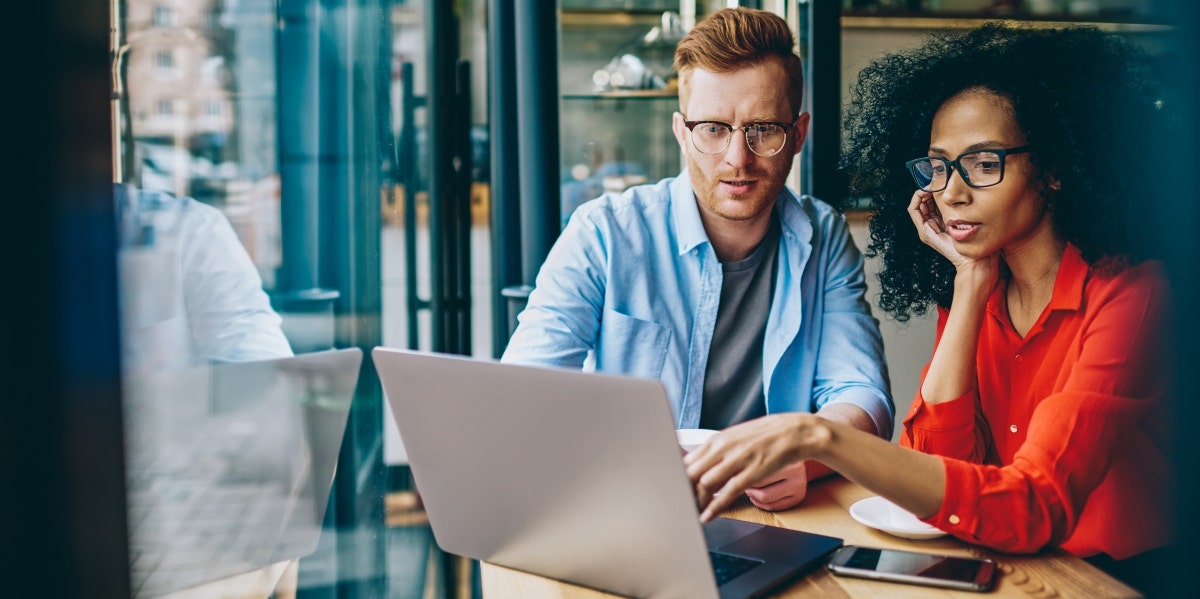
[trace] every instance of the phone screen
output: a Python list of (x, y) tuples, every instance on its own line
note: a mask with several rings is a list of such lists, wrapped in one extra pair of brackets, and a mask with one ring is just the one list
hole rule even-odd
[(981, 590), (989, 585), (995, 569), (995, 562), (975, 558), (947, 556), (896, 550), (848, 546), (839, 551), (831, 561), (830, 567), (835, 573), (904, 582), (932, 584), (936, 586), (948, 586)]
[(845, 566), (897, 574), (904, 574), (953, 580), (973, 581), (978, 573), (981, 564), (979, 560), (893, 551), (885, 551), (878, 549), (858, 548), (847, 562)]

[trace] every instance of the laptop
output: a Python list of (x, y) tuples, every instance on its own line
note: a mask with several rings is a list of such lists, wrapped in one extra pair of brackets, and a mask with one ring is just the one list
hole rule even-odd
[(158, 597), (311, 554), (318, 544), (341, 444), (362, 361), (362, 351), (354, 347), (270, 360), (126, 373), (123, 382), (126, 431), (126, 468), (132, 584), (135, 597)]
[(421, 353), (379, 347), (371, 354), (394, 416), (437, 543), (444, 551), (619, 595), (659, 599), (738, 599), (761, 596), (782, 583), (820, 566), (843, 541), (837, 538), (721, 518), (702, 526), (692, 488), (686, 476), (665, 391), (659, 381), (557, 369), (512, 365), (439, 354)]

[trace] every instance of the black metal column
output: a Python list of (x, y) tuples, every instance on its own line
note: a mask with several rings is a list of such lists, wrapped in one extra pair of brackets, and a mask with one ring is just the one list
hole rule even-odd
[(416, 110), (424, 105), (424, 98), (414, 95), (414, 67), (410, 61), (400, 64), (400, 115), (401, 125), (397, 136), (395, 158), (397, 179), (403, 194), (405, 283), (407, 348), (415, 349), (419, 348), (419, 312), (429, 308), (428, 301), (421, 298), (418, 292), (417, 253), (417, 212), (416, 195), (420, 187), (417, 155)]
[(522, 257), (522, 275), (525, 283), (532, 284), (539, 269), (560, 231), (560, 164), (558, 62), (558, 11), (547, 10), (543, 2), (524, 0), (516, 3), (515, 17), (519, 148), (520, 197), (523, 246)]
[(446, 265), (447, 275), (444, 293), (451, 302), (452, 309), (447, 319), (447, 337), (456, 351), (465, 355), (472, 354), (471, 289), (471, 240), (472, 218), (471, 210), (472, 168), (471, 116), (472, 112), (471, 91), (471, 64), (465, 60), (458, 60), (455, 65), (453, 108), (456, 115), (453, 120), (455, 125), (448, 136), (453, 145), (451, 167), (452, 176), (448, 212), (450, 216), (443, 238), (443, 243), (453, 254), (453, 259)]
[(446, 249), (440, 241), (440, 233), (445, 227), (447, 186), (451, 144), (441, 136), (452, 127), (452, 113), (441, 104), (453, 96), (453, 80), (449, 75), (449, 69), (457, 55), (457, 28), (449, 25), (453, 20), (452, 7), (450, 3), (431, 0), (426, 2), (427, 86), (425, 107), (428, 113), (426, 142), (429, 156), (428, 223), (430, 238), (430, 302), (432, 329), (431, 349), (436, 352), (449, 351), (445, 336), (447, 306), (442, 291), (445, 285), (445, 272), (438, 266), (447, 260)]
[[(459, 23), (452, 4), (431, 0), (425, 4), (426, 72), (426, 93), (419, 96), (415, 94), (414, 65), (407, 62), (400, 64), (400, 126), (396, 143), (396, 179), (403, 191), (405, 286), (406, 292), (407, 346), (412, 349), (425, 347), (436, 352), (471, 354), (471, 294), (470, 285), (472, 169), (470, 63), (459, 59)], [(422, 297), (418, 288), (420, 265), (418, 259), (419, 211), (418, 195), (423, 192), (426, 199), (430, 281), (428, 297)], [(429, 345), (421, 344), (419, 313), (429, 311), (431, 326)], [(418, 111), (423, 111), (425, 119), (418, 124)]]
[(798, 4), (801, 15), (800, 48), (807, 72), (805, 97), (812, 117), (810, 129), (801, 159), (801, 191), (840, 206), (847, 192), (838, 173), (837, 165), (841, 150), (841, 25), (841, 2), (809, 0)]
[(558, 11), (548, 11), (543, 4), (532, 0), (516, 1), (515, 20), (515, 41), (518, 141), (519, 207), (522, 285), (506, 287), (501, 291), (509, 300), (509, 313), (515, 315), (523, 307), (532, 288), (537, 273), (560, 231), (560, 164), (558, 64)]
[(493, 357), (499, 358), (506, 346), (514, 325), (511, 318), (508, 300), (501, 291), (522, 284), (522, 275), (520, 221), (520, 181), (518, 173), (518, 144), (517, 99), (516, 52), (515, 7), (511, 1), (494, 0), (489, 3), (490, 38), (489, 43), (489, 104), (491, 174), (490, 203), (492, 263), (492, 287), (497, 291), (492, 295)]

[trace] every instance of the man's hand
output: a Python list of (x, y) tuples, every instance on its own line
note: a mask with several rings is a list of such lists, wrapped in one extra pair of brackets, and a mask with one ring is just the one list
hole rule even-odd
[(809, 479), (808, 475), (807, 462), (800, 461), (776, 472), (760, 483), (745, 491), (752, 504), (761, 509), (769, 511), (779, 511), (789, 509), (797, 505), (805, 498)]

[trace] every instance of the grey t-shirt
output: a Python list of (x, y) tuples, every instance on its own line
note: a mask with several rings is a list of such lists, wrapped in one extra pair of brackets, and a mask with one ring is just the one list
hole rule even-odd
[(764, 239), (750, 256), (738, 262), (722, 263), (724, 275), (717, 317), (706, 369), (700, 421), (700, 428), (721, 429), (766, 414), (762, 373), (762, 357), (766, 322), (774, 294), (780, 227), (777, 215), (772, 215), (771, 224)]

